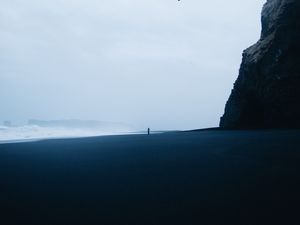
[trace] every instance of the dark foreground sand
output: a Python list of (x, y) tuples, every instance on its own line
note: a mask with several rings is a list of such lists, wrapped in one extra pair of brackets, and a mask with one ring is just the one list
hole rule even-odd
[(171, 133), (151, 135), (116, 136), (62, 140), (54, 140), (26, 143), (4, 144), (0, 146), (0, 225), (19, 224), (55, 225), (59, 224), (72, 225), (76, 224), (89, 225), (161, 225), (193, 225), (210, 224), (214, 225), (229, 224), (249, 225), (254, 224), (281, 224), (285, 225), (300, 224), (300, 131), (206, 131), (202, 132)]

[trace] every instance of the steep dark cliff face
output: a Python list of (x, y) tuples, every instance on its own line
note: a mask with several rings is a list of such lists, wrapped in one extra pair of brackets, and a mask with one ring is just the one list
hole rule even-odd
[(243, 58), (238, 78), (235, 83), (231, 94), (225, 108), (225, 112), (220, 122), (220, 127), (225, 128), (300, 128), (300, 0), (268, 0), (263, 9), (262, 14), (262, 31), (260, 40), (254, 45), (244, 51)]

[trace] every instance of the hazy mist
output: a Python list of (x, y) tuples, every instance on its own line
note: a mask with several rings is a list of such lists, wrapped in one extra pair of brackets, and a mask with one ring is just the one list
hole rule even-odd
[(150, 127), (154, 129), (188, 129), (217, 126), (225, 104), (237, 76), (243, 50), (257, 41), (260, 31), (260, 13), (264, 0), (218, 0), (210, 1), (188, 0), (113, 0), (106, 1), (92, 0), (0, 0), (0, 101), (1, 105), (0, 120), (9, 120), (21, 122), (31, 118), (40, 119), (87, 119), (122, 122), (134, 125), (139, 129)]

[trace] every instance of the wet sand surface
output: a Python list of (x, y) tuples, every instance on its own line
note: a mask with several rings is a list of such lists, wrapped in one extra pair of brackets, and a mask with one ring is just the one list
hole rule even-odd
[(33, 142), (5, 144), (0, 144), (0, 225), (18, 224), (59, 225), (63, 224), (102, 225), (176, 225), (210, 224), (214, 225), (229, 224), (300, 224), (300, 131), (217, 131), (181, 132), (147, 135), (114, 136), (58, 140), (48, 140)]

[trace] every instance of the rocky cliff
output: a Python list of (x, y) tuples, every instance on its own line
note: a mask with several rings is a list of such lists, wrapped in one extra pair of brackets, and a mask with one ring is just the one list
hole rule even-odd
[(262, 14), (262, 30), (260, 40), (254, 45), (245, 50), (243, 54), (243, 58), (239, 74), (231, 94), (225, 108), (225, 112), (220, 122), (220, 128), (300, 128), (300, 0), (268, 0), (263, 9)]

